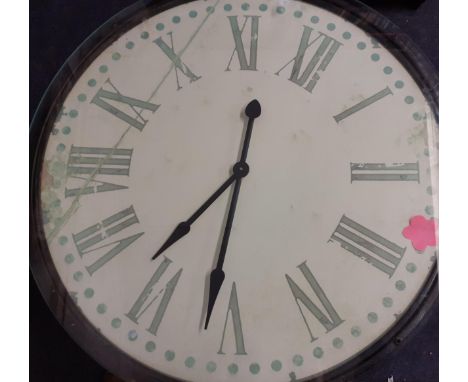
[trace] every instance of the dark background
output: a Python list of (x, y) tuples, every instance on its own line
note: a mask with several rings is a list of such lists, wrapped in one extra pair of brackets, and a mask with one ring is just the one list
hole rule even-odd
[[(133, 0), (30, 0), (30, 119), (54, 75), (79, 44), (104, 22), (113, 15), (134, 2)], [(30, 382), (96, 382), (109, 381), (112, 377), (72, 341), (55, 319), (47, 307), (38, 290), (32, 276), (30, 276)], [(415, 330), (399, 346), (397, 350), (356, 378), (354, 382), (387, 382), (392, 375), (395, 382), (438, 382), (438, 302), (436, 302)], [(403, 32), (411, 37), (426, 55), (437, 70), (439, 65), (438, 10), (438, 0), (368, 0), (364, 2), (378, 10), (397, 25)]]

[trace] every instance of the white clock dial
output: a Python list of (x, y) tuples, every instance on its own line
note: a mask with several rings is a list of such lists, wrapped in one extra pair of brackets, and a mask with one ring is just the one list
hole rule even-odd
[[(120, 36), (85, 69), (68, 94), (48, 140), (42, 170), (41, 195), (44, 231), (51, 257), (61, 280), (86, 318), (111, 343), (147, 367), (172, 378), (194, 381), (277, 381), (304, 380), (336, 368), (371, 346), (399, 321), (417, 297), (433, 269), (435, 256), (434, 219), (437, 214), (437, 174), (436, 121), (430, 106), (410, 73), (389, 51), (354, 24), (325, 9), (299, 1), (251, 1), (243, 3), (224, 1), (193, 1), (156, 14)], [(245, 107), (257, 99), (262, 111), (253, 124), (246, 162), (251, 170), (242, 180), (223, 266), (225, 278), (215, 299), (208, 327), (204, 329), (209, 302), (210, 274), (217, 264), (235, 181), (190, 225), (189, 232), (151, 260), (180, 222), (186, 221), (232, 174), (234, 164), (238, 162), (248, 122)]]

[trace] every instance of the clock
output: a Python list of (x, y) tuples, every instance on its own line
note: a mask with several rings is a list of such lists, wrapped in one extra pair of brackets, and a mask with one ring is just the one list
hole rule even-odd
[(410, 42), (398, 35), (390, 41), (383, 32), (383, 20), (361, 5), (347, 2), (201, 2), (135, 4), (106, 24), (74, 54), (55, 79), (32, 123), (33, 162), (31, 174), (32, 271), (49, 305), (70, 335), (105, 367), (128, 380), (256, 380), (275, 381), (332, 379), (356, 370), (404, 335), (428, 308), (436, 292), (437, 152), (437, 100), (431, 89), (432, 71)]

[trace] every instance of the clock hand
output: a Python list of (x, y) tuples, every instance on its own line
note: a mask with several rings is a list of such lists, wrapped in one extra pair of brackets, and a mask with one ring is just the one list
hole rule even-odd
[(249, 167), (245, 160), (246, 160), (252, 132), (254, 120), (261, 115), (261, 108), (260, 104), (257, 100), (253, 100), (246, 106), (245, 113), (249, 119), (243, 145), (240, 161), (234, 165), (233, 171), (235, 178), (235, 183), (223, 236), (220, 250), (216, 267), (212, 271), (210, 275), (210, 282), (209, 295), (206, 320), (204, 328), (207, 329), (214, 305), (225, 277), (225, 273), (222, 269), (226, 253), (235, 212), (241, 185), (241, 180), (249, 173)]
[(198, 218), (236, 179), (236, 176), (233, 174), (190, 216), (188, 220), (179, 223), (169, 237), (164, 243), (161, 247), (152, 258), (152, 260), (156, 259), (157, 257), (173, 244), (184, 236), (189, 233), (191, 225), (195, 222)]

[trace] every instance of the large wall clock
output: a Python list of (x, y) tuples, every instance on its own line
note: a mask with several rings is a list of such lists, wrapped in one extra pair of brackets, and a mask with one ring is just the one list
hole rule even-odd
[(352, 374), (403, 339), (429, 308), (437, 293), (437, 201), (438, 159), (436, 74), (421, 53), (385, 19), (355, 1), (208, 1), (138, 2), (106, 23), (76, 50), (48, 88), (31, 124), (31, 267), (40, 290), (54, 314), (73, 339), (107, 369), (128, 381), (291, 381), (332, 380)]

